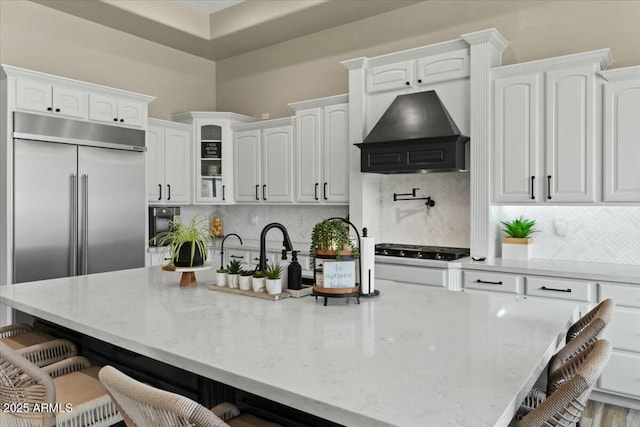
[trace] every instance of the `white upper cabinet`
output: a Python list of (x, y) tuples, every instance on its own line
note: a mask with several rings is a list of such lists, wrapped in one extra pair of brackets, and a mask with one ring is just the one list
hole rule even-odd
[(608, 49), (546, 60), (497, 68), (493, 70), (493, 161), (493, 201), (499, 203), (585, 203), (598, 201), (600, 193), (600, 140), (597, 135), (598, 125), (598, 71), (610, 63), (610, 54)]
[(16, 82), (16, 109), (45, 113), (51, 113), (62, 116), (73, 118), (86, 119), (87, 115), (87, 93), (81, 90), (71, 87), (67, 87), (63, 85), (54, 85), (50, 82), (37, 80), (18, 78)]
[(536, 202), (540, 197), (540, 191), (536, 191), (536, 178), (539, 172), (540, 123), (540, 77), (537, 73), (519, 76), (496, 79), (494, 85), (494, 162), (495, 166), (493, 183), (495, 201), (502, 202)]
[(191, 126), (153, 119), (151, 118), (146, 135), (146, 173), (147, 201), (151, 204), (189, 204), (191, 199), (191, 183), (190, 152), (192, 144)]
[(546, 72), (546, 113), (545, 164), (546, 196), (547, 202), (596, 202), (596, 184), (597, 174), (595, 169), (596, 155), (596, 74), (598, 70), (595, 65), (580, 66)]
[(604, 101), (603, 124), (604, 146), (604, 201), (619, 202), (640, 202), (640, 66), (623, 68), (604, 71), (600, 73), (607, 81), (604, 85)]
[(234, 195), (236, 202), (255, 203), (292, 203), (294, 198), (293, 161), (293, 124), (291, 118), (285, 118), (235, 126), (234, 143)]
[(1, 69), (7, 77), (7, 105), (9, 111), (20, 110), (52, 115), (81, 120), (90, 120), (108, 123), (113, 125), (133, 127), (146, 129), (147, 125), (148, 103), (156, 98), (149, 96), (38, 72), (5, 65)]
[(142, 103), (101, 94), (89, 94), (89, 119), (91, 120), (109, 123), (116, 123), (120, 125), (125, 125), (138, 127), (142, 127), (146, 118), (146, 105)]
[(261, 202), (260, 187), (261, 168), (260, 147), (260, 130), (235, 131), (234, 138), (234, 165), (233, 169), (234, 173), (234, 180), (235, 198), (236, 202)]
[(374, 65), (367, 69), (366, 83), (367, 93), (372, 93), (396, 90), (402, 90), (411, 93), (421, 86), (461, 78), (469, 77), (469, 53), (468, 48), (458, 50), (429, 55), (416, 59), (411, 59), (403, 61), (397, 61), (387, 64)]
[(296, 111), (295, 125), (296, 143), (295, 147), (296, 159), (296, 195), (295, 200), (299, 203), (326, 203), (347, 204), (349, 195), (349, 111), (348, 96), (344, 95), (288, 104)]

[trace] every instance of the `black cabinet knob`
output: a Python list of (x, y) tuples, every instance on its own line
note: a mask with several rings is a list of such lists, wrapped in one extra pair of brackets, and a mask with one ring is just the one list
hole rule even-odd
[(55, 111), (56, 112), (60, 112), (61, 111), (60, 108), (56, 108)]
[(116, 122), (119, 120), (116, 118), (114, 118), (113, 121)]
[(422, 83), (422, 80), (420, 79), (417, 80), (418, 83)]
[(406, 86), (410, 86), (410, 82), (407, 81), (405, 82)]
[(118, 121), (123, 122), (124, 122), (124, 119), (121, 119)]
[(52, 107), (47, 107), (47, 111), (52, 111)]

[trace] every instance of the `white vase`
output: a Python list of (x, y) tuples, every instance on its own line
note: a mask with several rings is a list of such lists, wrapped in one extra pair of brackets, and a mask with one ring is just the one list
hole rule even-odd
[(268, 294), (274, 295), (282, 293), (282, 279), (278, 278), (280, 279), (266, 279), (266, 289)]
[(504, 237), (502, 243), (502, 258), (508, 260), (530, 260), (532, 253), (532, 238), (518, 238)]
[(224, 287), (226, 287), (227, 283), (226, 284), (227, 277), (227, 273), (216, 273), (216, 282), (217, 286)]
[(254, 277), (252, 279), (252, 290), (255, 292), (264, 292), (265, 288), (265, 278), (263, 277), (258, 278)]
[(227, 278), (228, 287), (233, 289), (237, 289), (239, 286), (239, 274), (234, 274), (228, 273)]
[(239, 280), (239, 289), (247, 291), (251, 290), (251, 288), (252, 276), (246, 276), (240, 275)]

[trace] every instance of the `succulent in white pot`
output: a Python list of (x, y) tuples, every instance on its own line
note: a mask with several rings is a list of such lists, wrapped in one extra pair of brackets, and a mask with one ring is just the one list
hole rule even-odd
[(224, 287), (228, 286), (227, 285), (227, 278), (228, 270), (224, 268), (219, 268), (221, 269), (216, 270), (216, 282), (217, 286)]
[(241, 263), (237, 260), (232, 260), (227, 266), (228, 273), (227, 278), (227, 283), (229, 288), (236, 289), (239, 287), (239, 276), (241, 268)]
[(258, 270), (254, 272), (252, 279), (252, 290), (255, 292), (264, 292), (265, 288), (265, 273), (262, 271)]
[(247, 291), (250, 291), (252, 287), (252, 279), (254, 272), (250, 270), (242, 270), (240, 271), (239, 280), (239, 289)]
[(535, 220), (528, 220), (521, 216), (513, 220), (500, 222), (506, 227), (502, 230), (507, 234), (502, 241), (502, 259), (525, 260), (530, 259), (532, 254), (532, 247), (533, 239), (529, 236), (538, 230), (534, 230)]
[(267, 293), (273, 295), (282, 293), (282, 281), (281, 277), (282, 271), (282, 267), (278, 265), (267, 266), (265, 273), (266, 275), (266, 287)]

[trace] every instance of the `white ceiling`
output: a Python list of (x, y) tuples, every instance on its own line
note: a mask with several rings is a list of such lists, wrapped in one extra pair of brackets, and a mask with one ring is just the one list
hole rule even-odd
[(211, 14), (219, 11), (236, 5), (244, 1), (245, 0), (177, 0), (181, 3), (188, 5), (194, 9), (207, 14)]

